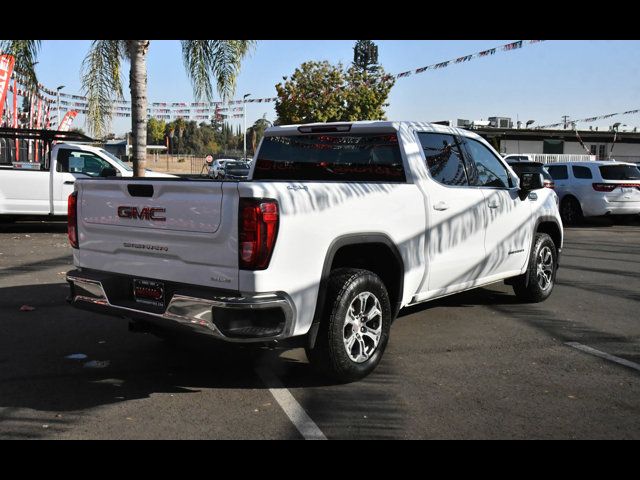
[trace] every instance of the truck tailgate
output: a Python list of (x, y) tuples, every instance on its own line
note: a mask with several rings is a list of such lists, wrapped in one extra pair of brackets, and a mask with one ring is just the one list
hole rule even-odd
[(126, 179), (78, 181), (78, 231), (80, 248), (74, 252), (79, 267), (140, 277), (234, 290), (238, 289), (237, 227), (238, 193), (236, 184), (209, 181)]

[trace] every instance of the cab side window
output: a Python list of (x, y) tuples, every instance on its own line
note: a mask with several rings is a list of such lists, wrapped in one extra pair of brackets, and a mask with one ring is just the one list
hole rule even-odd
[(89, 152), (65, 149), (61, 149), (58, 154), (56, 171), (60, 172), (79, 173), (94, 177), (98, 177), (104, 168), (112, 168), (110, 164), (103, 159)]
[(484, 145), (475, 139), (465, 138), (465, 145), (469, 158), (467, 164), (470, 184), (482, 187), (509, 188), (511, 185), (510, 177), (506, 168), (498, 158)]
[(454, 136), (448, 134), (430, 133), (420, 132), (418, 136), (426, 158), (427, 166), (433, 179), (442, 184), (450, 186), (468, 186), (469, 184), (463, 159), (461, 154), (460, 147)]

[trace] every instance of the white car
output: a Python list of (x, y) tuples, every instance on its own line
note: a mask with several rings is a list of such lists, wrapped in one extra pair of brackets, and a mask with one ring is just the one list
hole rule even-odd
[(236, 160), (230, 158), (226, 159), (218, 159), (214, 161), (209, 168), (209, 177), (216, 179), (220, 179), (224, 178), (225, 174), (225, 163), (229, 161), (230, 162), (235, 162)]
[(69, 234), (76, 269), (67, 273), (73, 306), (130, 319), (151, 329), (180, 325), (227, 342), (265, 344), (280, 348), (304, 346), (311, 363), (340, 382), (363, 378), (378, 365), (389, 339), (391, 324), (401, 308), (495, 282), (508, 282), (522, 302), (541, 302), (551, 295), (563, 239), (563, 230), (553, 190), (544, 187), (541, 173), (523, 172), (521, 180), (486, 140), (468, 130), (417, 122), (365, 121), (361, 122), (279, 126), (267, 129), (246, 182), (195, 182), (184, 179), (162, 181), (150, 179), (81, 180), (69, 200)]
[(636, 164), (611, 161), (590, 161), (588, 162), (565, 162), (545, 165), (555, 183), (555, 189), (560, 201), (560, 212), (565, 223), (579, 223), (585, 217), (609, 215), (629, 215), (640, 214), (640, 170)]

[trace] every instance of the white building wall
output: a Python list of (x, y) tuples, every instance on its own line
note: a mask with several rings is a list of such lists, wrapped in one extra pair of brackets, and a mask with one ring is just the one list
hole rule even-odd
[(543, 153), (543, 142), (538, 140), (534, 141), (528, 140), (508, 140), (501, 140), (500, 147), (500, 153), (505, 155), (509, 154), (524, 153)]
[[(500, 151), (503, 155), (521, 153), (543, 153), (543, 140), (532, 141), (528, 140), (511, 140), (507, 139), (500, 142)], [(616, 142), (613, 151), (612, 158), (621, 161), (640, 163), (640, 144)], [(564, 154), (587, 154), (578, 141), (564, 141)], [(605, 156), (609, 155), (612, 143), (599, 143), (584, 141), (588, 149), (592, 145), (596, 145), (596, 156), (598, 152), (599, 145), (605, 145)]]

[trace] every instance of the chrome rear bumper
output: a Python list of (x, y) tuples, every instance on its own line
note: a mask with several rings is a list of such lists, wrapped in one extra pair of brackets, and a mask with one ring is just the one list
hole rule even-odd
[[(285, 293), (243, 294), (239, 296), (219, 296), (213, 295), (209, 298), (202, 298), (174, 293), (163, 312), (154, 312), (110, 302), (101, 280), (89, 278), (75, 271), (68, 273), (66, 278), (71, 287), (70, 303), (76, 307), (121, 317), (152, 322), (170, 322), (186, 326), (201, 333), (206, 333), (229, 342), (262, 342), (289, 338), (293, 332), (294, 316), (294, 304)], [(243, 336), (225, 334), (214, 316), (223, 316), (234, 315), (241, 318), (243, 313), (259, 319), (261, 314), (267, 314), (267, 310), (274, 311), (274, 309), (280, 310), (284, 319), (283, 327), (274, 335), (260, 335), (260, 327), (245, 327)]]

